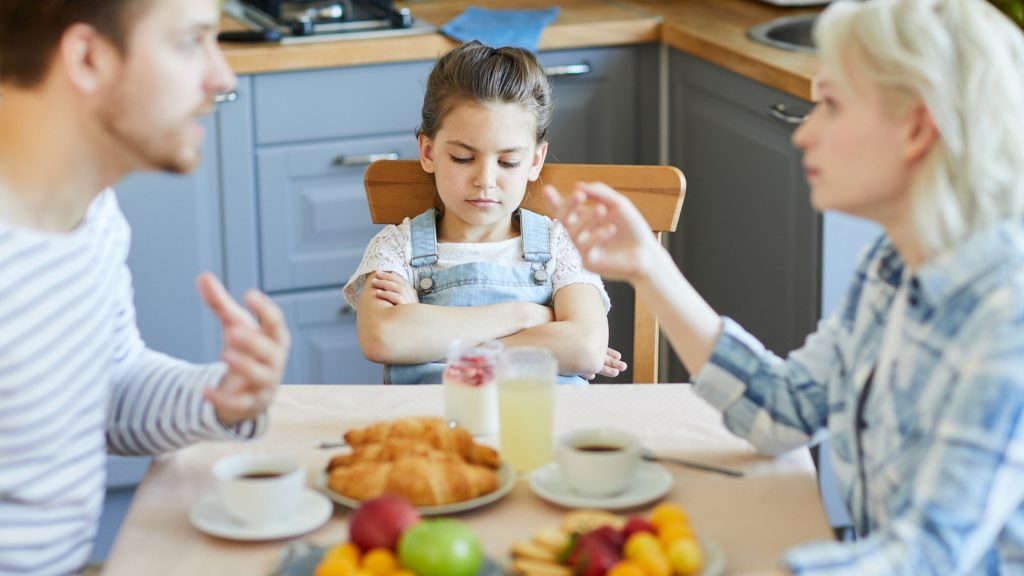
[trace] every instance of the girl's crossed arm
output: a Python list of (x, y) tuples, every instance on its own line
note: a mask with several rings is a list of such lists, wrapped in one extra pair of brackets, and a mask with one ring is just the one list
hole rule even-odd
[[(418, 303), (414, 289), (401, 276), (387, 272), (368, 273), (358, 302), (357, 329), (361, 350), (373, 362), (393, 364), (412, 364), (437, 361), (446, 358), (448, 343), (457, 338), (480, 339), (498, 339), (535, 327), (551, 323), (554, 318), (552, 308), (527, 302), (510, 302), (485, 306), (465, 307), (443, 306)], [(603, 365), (604, 351), (602, 347), (601, 360)]]

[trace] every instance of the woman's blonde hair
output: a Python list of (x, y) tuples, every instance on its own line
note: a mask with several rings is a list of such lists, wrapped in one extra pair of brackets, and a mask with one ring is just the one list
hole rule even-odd
[(940, 137), (925, 159), (911, 187), (913, 222), (923, 249), (930, 255), (957, 245), (973, 232), (1007, 219), (1024, 223), (1024, 34), (1007, 18), (984, 0), (871, 0), (863, 3), (837, 2), (822, 14), (814, 32), (821, 62), (845, 87), (850, 87), (848, 65), (856, 66), (859, 74), (880, 87), (886, 108), (899, 115), (920, 101), (927, 108)]

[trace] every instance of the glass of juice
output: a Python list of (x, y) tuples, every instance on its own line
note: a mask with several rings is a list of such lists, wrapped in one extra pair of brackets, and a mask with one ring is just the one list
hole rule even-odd
[(500, 444), (502, 457), (512, 469), (521, 475), (539, 468), (553, 459), (553, 419), (554, 389), (557, 372), (557, 360), (548, 349), (537, 347), (515, 347), (506, 349), (499, 355), (497, 375), (499, 400)]
[(454, 422), (474, 435), (492, 435), (498, 433), (498, 402), (495, 375), (498, 355), (502, 349), (502, 344), (495, 340), (482, 341), (457, 339), (450, 344), (446, 364), (442, 377), (444, 396), (445, 417), (450, 422)]

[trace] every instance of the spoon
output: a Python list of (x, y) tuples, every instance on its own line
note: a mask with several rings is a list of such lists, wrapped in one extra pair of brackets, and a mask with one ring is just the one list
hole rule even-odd
[(733, 477), (743, 477), (744, 473), (737, 470), (710, 465), (692, 461), (676, 457), (671, 457), (659, 456), (644, 446), (641, 450), (641, 455), (644, 460), (653, 461), (669, 462), (681, 465), (685, 467), (721, 474)]

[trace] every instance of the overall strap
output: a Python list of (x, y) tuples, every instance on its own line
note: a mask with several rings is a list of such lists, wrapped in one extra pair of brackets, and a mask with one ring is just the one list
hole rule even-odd
[(531, 262), (534, 282), (540, 284), (547, 282), (549, 278), (545, 265), (551, 258), (550, 241), (547, 218), (528, 210), (520, 208), (518, 212), (520, 223), (520, 228), (523, 244), (524, 259)]
[(416, 216), (411, 222), (411, 253), (412, 257), (410, 263), (415, 268), (432, 265), (439, 260), (437, 248), (436, 229), (436, 215), (434, 207)]
[(431, 208), (412, 219), (410, 227), (411, 241), (411, 256), (410, 264), (415, 269), (419, 276), (415, 287), (420, 295), (430, 291), (434, 284), (432, 277), (432, 266), (437, 263), (439, 259), (437, 247), (436, 226), (436, 210)]

